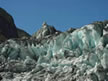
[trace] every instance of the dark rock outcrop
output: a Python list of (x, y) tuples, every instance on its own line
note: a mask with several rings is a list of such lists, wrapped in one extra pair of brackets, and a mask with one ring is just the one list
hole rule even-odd
[(0, 8), (0, 43), (3, 42), (8, 39), (13, 38), (19, 38), (26, 37), (30, 37), (30, 35), (23, 30), (16, 27), (14, 23), (14, 21), (11, 15), (2, 8)]
[(74, 28), (70, 28), (65, 32), (71, 33), (77, 29)]
[(5, 37), (8, 39), (11, 38), (17, 38), (18, 36), (16, 27), (14, 23), (14, 21), (11, 15), (7, 13), (4, 9), (0, 8), (0, 33)]
[(28, 34), (28, 33), (21, 29), (17, 28), (18, 37), (20, 38), (27, 37), (28, 37), (28, 38), (32, 36)]

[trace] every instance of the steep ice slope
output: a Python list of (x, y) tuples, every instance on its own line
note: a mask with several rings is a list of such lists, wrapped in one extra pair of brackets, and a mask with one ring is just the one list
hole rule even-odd
[(78, 29), (71, 33), (65, 32), (53, 37), (50, 39), (46, 38), (44, 43), (43, 40), (42, 38), (39, 44), (38, 41), (36, 41), (26, 40), (26, 41), (11, 39), (0, 45), (0, 59), (1, 65), (0, 69), (1, 73), (0, 73), (3, 78), (3, 81), (108, 81), (108, 65), (107, 61), (108, 55), (108, 42), (107, 25), (108, 23), (101, 22), (97, 22), (97, 23), (86, 25)]

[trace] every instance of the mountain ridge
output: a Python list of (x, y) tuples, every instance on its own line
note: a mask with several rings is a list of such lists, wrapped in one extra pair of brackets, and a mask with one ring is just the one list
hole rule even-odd
[[(13, 38), (20, 38), (24, 35), (22, 34), (25, 34), (25, 36), (29, 37), (31, 36), (22, 30), (17, 28), (15, 24), (14, 25), (14, 21), (11, 15), (2, 8), (0, 8), (0, 33), (1, 35), (0, 42), (3, 42), (8, 39)], [(21, 34), (23, 35), (20, 35)]]

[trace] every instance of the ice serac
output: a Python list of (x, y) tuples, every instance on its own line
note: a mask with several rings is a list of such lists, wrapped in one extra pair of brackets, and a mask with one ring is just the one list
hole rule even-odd
[(97, 22), (87, 25), (84, 26), (71, 32), (61, 32), (58, 34), (56, 34), (57, 30), (54, 29), (56, 28), (51, 28), (51, 26), (45, 23), (44, 23), (42, 27), (33, 37), (34, 38), (26, 39), (11, 39), (1, 44), (0, 45), (0, 62), (1, 64), (0, 69), (1, 73), (0, 73), (3, 78), (3, 81), (9, 80), (12, 81), (61, 81), (108, 81), (108, 65), (107, 61), (108, 55), (108, 35), (107, 31), (108, 21), (104, 21), (102, 22)]

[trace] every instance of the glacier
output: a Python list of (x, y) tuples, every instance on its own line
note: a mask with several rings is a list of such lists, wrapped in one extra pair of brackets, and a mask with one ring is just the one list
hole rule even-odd
[[(43, 26), (35, 37), (30, 39), (10, 39), (1, 44), (0, 45), (0, 74), (3, 79), (1, 80), (4, 81), (108, 81), (108, 33), (107, 26), (108, 28), (108, 23), (100, 22), (95, 22), (97, 23), (93, 23), (89, 24), (77, 29), (70, 33), (68, 32), (63, 32), (55, 31), (57, 30), (52, 31), (53, 27), (44, 22)], [(37, 43), (36, 39), (41, 39)], [(50, 33), (47, 32), (51, 31), (50, 32)]]

